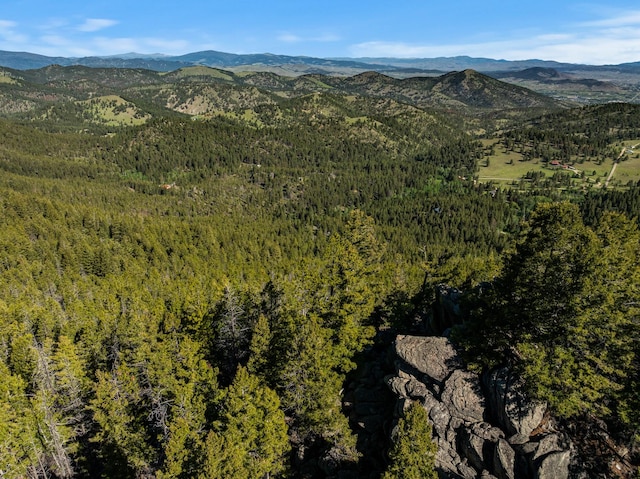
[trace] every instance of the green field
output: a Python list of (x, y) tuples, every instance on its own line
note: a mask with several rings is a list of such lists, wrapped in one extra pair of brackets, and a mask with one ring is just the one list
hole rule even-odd
[(151, 117), (139, 109), (133, 104), (116, 95), (107, 95), (88, 100), (76, 102), (85, 108), (85, 114), (91, 121), (105, 124), (110, 126), (131, 125), (139, 125), (144, 123)]
[(618, 184), (624, 187), (630, 181), (637, 183), (640, 179), (640, 141), (627, 141), (623, 144), (628, 148), (625, 154), (621, 157), (621, 161), (619, 162), (612, 179), (614, 185)]
[[(512, 151), (508, 151), (499, 144), (497, 140), (483, 140), (483, 146), (487, 149), (493, 148), (493, 153), (478, 161), (479, 170), (477, 179), (481, 182), (493, 182), (506, 186), (511, 185), (521, 187), (528, 172), (540, 172), (544, 174), (544, 178), (551, 178), (556, 172), (562, 172), (573, 176), (573, 184), (577, 186), (594, 187), (598, 188), (603, 186), (616, 160), (612, 157), (599, 164), (594, 161), (587, 160), (580, 163), (574, 159), (568, 164), (572, 168), (559, 166), (554, 168), (547, 166), (540, 157), (524, 161), (522, 153)], [(626, 148), (625, 154), (621, 156), (620, 160), (611, 179), (610, 186), (624, 187), (631, 181), (635, 183), (640, 180), (640, 140), (622, 142), (616, 149)]]

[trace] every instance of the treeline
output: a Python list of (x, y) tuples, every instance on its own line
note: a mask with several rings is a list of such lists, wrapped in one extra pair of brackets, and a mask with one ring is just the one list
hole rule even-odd
[(596, 193), (592, 192), (588, 194), (580, 204), (581, 210), (586, 223), (590, 225), (596, 224), (603, 211), (615, 211), (623, 214), (632, 219), (638, 220), (640, 217), (640, 185), (625, 190), (608, 190), (604, 192)]
[(546, 161), (568, 161), (574, 159), (578, 161), (597, 160), (609, 157), (617, 157), (620, 151), (613, 151), (609, 149), (615, 142), (640, 138), (640, 108), (636, 105), (620, 103), (591, 106), (545, 115), (530, 121), (524, 126), (511, 129), (500, 135), (502, 145), (508, 150), (521, 152), (526, 159), (542, 158)]

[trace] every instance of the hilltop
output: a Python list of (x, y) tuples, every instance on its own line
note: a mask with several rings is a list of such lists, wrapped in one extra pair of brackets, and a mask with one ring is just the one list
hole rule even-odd
[[(49, 57), (30, 53), (0, 51), (0, 66), (18, 70), (39, 69), (51, 65), (70, 66), (77, 65), (95, 68), (117, 68), (144, 69), (162, 72), (168, 72), (191, 66), (205, 66), (238, 72), (271, 72), (286, 76), (299, 76), (312, 74), (350, 76), (369, 71), (374, 71), (397, 78), (405, 78), (419, 76), (439, 76), (453, 71), (474, 70), (510, 82), (516, 83), (544, 94), (550, 94), (559, 99), (589, 103), (607, 101), (635, 101), (640, 81), (640, 63), (596, 66), (537, 60), (511, 61), (462, 56), (446, 58), (421, 59), (375, 58), (319, 58), (304, 56), (291, 56), (266, 53), (257, 54), (237, 54), (214, 51), (204, 51), (175, 56), (159, 54), (147, 55), (132, 53), (102, 57), (67, 58), (63, 57)], [(569, 82), (556, 82), (552, 91), (538, 82), (539, 78), (525, 78), (531, 69), (552, 69), (579, 83), (584, 80), (586, 87)]]
[(266, 72), (251, 72), (239, 73), (201, 66), (186, 67), (165, 73), (142, 69), (115, 69), (52, 65), (38, 69), (22, 71), (0, 68), (4, 82), (0, 91), (0, 110), (6, 114), (39, 115), (43, 109), (52, 114), (61, 109), (67, 111), (72, 104), (78, 115), (82, 115), (82, 102), (105, 96), (116, 95), (136, 104), (136, 108), (149, 114), (155, 111), (171, 111), (184, 114), (209, 116), (224, 112), (239, 111), (265, 104), (278, 104), (284, 98), (294, 99), (313, 94), (338, 96), (348, 106), (350, 97), (379, 98), (419, 108), (444, 108), (462, 111), (492, 111), (529, 108), (552, 109), (563, 107), (562, 103), (524, 88), (501, 82), (473, 70), (433, 77), (419, 77), (399, 79), (374, 72), (367, 72), (348, 77), (340, 77), (316, 74), (288, 77)]

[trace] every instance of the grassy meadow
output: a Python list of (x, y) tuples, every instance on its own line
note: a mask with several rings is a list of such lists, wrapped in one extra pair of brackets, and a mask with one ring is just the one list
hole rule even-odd
[(559, 166), (551, 167), (540, 158), (525, 160), (523, 155), (516, 151), (509, 151), (495, 139), (483, 140), (483, 145), (488, 153), (484, 158), (478, 161), (479, 170), (478, 175), (478, 180), (485, 183), (493, 182), (507, 187), (511, 186), (521, 188), (532, 181), (526, 177), (532, 172), (545, 174), (543, 179), (549, 179), (558, 171), (572, 176), (572, 185), (577, 186), (601, 188), (613, 168), (614, 162), (618, 162), (609, 186), (618, 187), (626, 187), (630, 182), (637, 183), (640, 179), (640, 139), (621, 142), (615, 145), (614, 149), (620, 151), (625, 148), (624, 154), (619, 157), (607, 157), (603, 162), (593, 161), (588, 159), (580, 163), (577, 158), (573, 158), (567, 163), (572, 169)]

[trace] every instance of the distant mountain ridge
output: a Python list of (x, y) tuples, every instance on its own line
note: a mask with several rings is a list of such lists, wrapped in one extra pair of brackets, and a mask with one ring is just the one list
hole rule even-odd
[(159, 53), (153, 54), (128, 53), (119, 55), (80, 57), (53, 57), (26, 52), (0, 51), (0, 66), (20, 70), (35, 69), (57, 64), (63, 66), (79, 65), (93, 67), (142, 68), (158, 71), (172, 71), (186, 66), (199, 65), (222, 68), (263, 65), (268, 66), (296, 65), (326, 69), (348, 69), (353, 74), (353, 69), (389, 72), (409, 70), (436, 73), (472, 69), (485, 73), (524, 70), (530, 68), (552, 68), (559, 71), (575, 70), (602, 71), (614, 70), (640, 72), (640, 62), (598, 66), (556, 62), (535, 59), (518, 61), (500, 60), (465, 56), (430, 58), (321, 58), (306, 56), (292, 56), (267, 53), (245, 54), (236, 54), (209, 50), (173, 56)]
[(188, 66), (199, 65), (222, 68), (249, 65), (307, 65), (311, 66), (353, 68), (367, 70), (378, 68), (389, 69), (389, 65), (373, 65), (368, 63), (351, 60), (341, 60), (317, 58), (313, 57), (278, 55), (266, 53), (262, 54), (237, 54), (214, 51), (207, 51), (195, 52), (177, 56), (170, 56), (159, 54), (148, 55), (132, 53), (117, 55), (74, 58), (70, 57), (52, 57), (25, 52), (18, 52), (0, 51), (0, 66), (18, 70), (37, 69), (52, 65), (69, 66), (77, 65), (93, 67), (132, 68), (145, 68), (156, 71), (171, 71)]
[[(448, 73), (472, 70), (502, 81), (527, 88), (557, 100), (575, 103), (604, 103), (614, 101), (640, 101), (640, 62), (616, 65), (594, 66), (538, 60), (512, 61), (463, 56), (426, 59), (376, 58), (323, 58), (269, 54), (236, 54), (209, 50), (174, 56), (165, 55), (161, 53), (143, 54), (134, 52), (111, 56), (74, 58), (52, 57), (25, 52), (0, 51), (0, 67), (23, 72), (32, 71), (38, 75), (42, 74), (41, 69), (56, 65), (64, 67), (86, 67), (96, 69), (125, 69), (164, 73), (173, 72), (191, 67), (209, 67), (236, 73), (258, 72), (275, 74), (281, 77), (302, 77), (312, 75), (336, 76), (350, 78), (366, 72), (375, 72), (397, 79), (408, 79), (420, 77), (439, 77)], [(478, 102), (484, 104), (484, 98)]]

